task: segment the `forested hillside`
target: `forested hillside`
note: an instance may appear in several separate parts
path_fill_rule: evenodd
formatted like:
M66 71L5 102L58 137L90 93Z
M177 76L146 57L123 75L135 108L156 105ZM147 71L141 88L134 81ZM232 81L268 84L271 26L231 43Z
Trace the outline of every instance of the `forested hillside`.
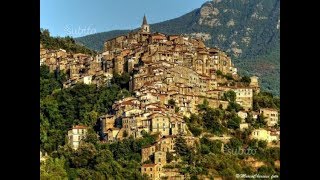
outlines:
M81 53L94 55L97 52L83 45L81 45L75 42L75 41L72 37L66 36L68 37L54 37L50 36L50 33L48 29L44 29L40 28L40 44L44 47L42 48L53 50L63 49L69 52L76 53Z

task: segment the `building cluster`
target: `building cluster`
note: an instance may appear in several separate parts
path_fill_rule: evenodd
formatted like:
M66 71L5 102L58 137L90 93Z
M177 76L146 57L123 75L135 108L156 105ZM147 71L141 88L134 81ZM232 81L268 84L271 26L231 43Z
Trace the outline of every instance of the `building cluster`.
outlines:
M141 173L146 174L152 179L184 179L183 175L174 169L165 168L167 152L174 153L175 136L180 135L187 136L188 130L183 117L198 113L197 106L206 100L210 107L227 109L229 102L224 99L224 93L228 91L234 91L236 95L236 102L245 109L237 113L241 120L240 131L250 127L245 121L248 116L248 112L252 113L253 119L256 119L263 114L267 122L268 129L257 129L252 132L251 137L257 139L270 142L279 140L280 131L272 129L278 122L278 111L274 109L263 108L258 112L252 112L253 95L260 91L258 77L253 76L249 85L239 81L239 77L230 57L224 52L218 49L206 47L201 39L187 37L180 35L167 35L157 32L151 33L145 16L141 28L142 29L106 41L104 45L104 52L94 57L83 54L73 54L60 50L51 51L40 48L40 65L44 64L48 65L51 71L65 71L69 77L64 86L66 88L80 82L87 84L95 84L100 85L109 83L115 73L121 75L126 73L130 75L129 89L135 96L124 98L114 103L109 113L100 117L104 141L112 142L131 137L138 138L143 137L144 133L157 134L159 138L156 143L141 149L142 163ZM76 150L87 132L87 128L83 126L74 126L68 133L68 143ZM187 143L191 143L195 141L191 138Z
M280 139L280 132L279 128L274 126L279 125L279 116L278 111L277 109L267 108L261 108L258 112L252 111L251 112L252 117L253 121L257 121L259 115L261 117L263 116L266 123L266 128L264 128L254 129L251 134L251 138L254 139L261 140L269 142L269 143L274 141L278 142ZM236 114L241 118L240 129L242 131L249 128L249 123L246 123L245 119L249 117L248 112L244 111L240 111Z
M265 119L267 127L263 129L263 128L253 130L252 135L251 133L251 138L259 140L267 141L268 143L273 142L279 142L280 140L280 129L278 128L274 128L275 126L279 124L279 116L278 111L277 109L267 108L261 108L259 111L260 116L263 116Z
M161 107L159 99L158 99L150 94L146 94L135 97L129 97L115 102L112 109L113 114L108 114L100 117L100 121L102 124L102 129L105 135L105 140L109 142L117 141L130 136L137 138L142 137L144 133L157 134L160 136L164 136L182 134L186 134L186 124L184 120L182 115L175 113L175 109L174 106L167 104Z
M115 73L121 75L125 73L130 74L130 90L141 95L153 96L159 99L162 106L166 104L169 99L175 99L177 108L182 115L187 115L196 112L195 105L202 103L205 97L209 102L210 106L218 108L221 104L225 109L228 103L222 100L223 93L228 90L234 90L237 94L237 102L246 109L252 109L252 100L253 92L259 92L258 77L251 77L251 82L249 86L243 84L238 82L229 81L223 76L216 74L229 75L236 79L238 78L237 71L228 55L219 49L206 47L201 39L187 37L180 35L167 35L157 32L151 33L145 16L141 28L142 29L106 41L104 45L104 52L93 57L89 55L79 53L75 54L67 52L63 49L57 50L46 50L40 44L40 65L44 64L49 66L50 71L55 72L63 71L68 75L68 79L64 84L64 88L70 87L78 83L104 85L109 83Z
M101 54L94 56L95 57L86 54L78 53L73 53L67 52L63 49L55 50L48 50L42 47L40 43L40 66L45 65L49 67L50 72L58 73L62 71L66 73L67 77L67 81L63 85L64 89L70 87L78 83L91 84L103 85L109 83L113 76L113 74L107 73L102 65L103 65L103 59Z
M153 144L144 148L142 148L141 153L142 160L141 160L143 164L141 168L141 173L149 176L149 178L157 180L164 179L175 179L179 180L180 179L184 179L184 175L179 172L178 169L166 167L167 163L167 153L170 153L175 154L174 145L175 147L175 140L176 136L168 135L170 136L164 136L157 141Z

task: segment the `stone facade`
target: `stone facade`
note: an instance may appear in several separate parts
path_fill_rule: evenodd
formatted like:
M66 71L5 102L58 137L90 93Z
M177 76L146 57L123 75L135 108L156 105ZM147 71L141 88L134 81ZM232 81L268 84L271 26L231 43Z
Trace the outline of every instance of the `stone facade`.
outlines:
M141 149L141 154L142 160L140 161L144 162L148 160L150 160L150 156L154 154L156 150L156 146L155 145L151 145L149 146L148 146L144 148Z
M161 167L160 167L156 164L143 164L141 167L141 174L147 174L148 176L151 180L160 180L160 175Z

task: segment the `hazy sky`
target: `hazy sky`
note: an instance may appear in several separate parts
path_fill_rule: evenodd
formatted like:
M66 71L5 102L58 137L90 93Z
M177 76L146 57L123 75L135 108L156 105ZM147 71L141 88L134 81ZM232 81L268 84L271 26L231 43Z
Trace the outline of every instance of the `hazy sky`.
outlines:
M149 24L160 22L178 17L199 7L208 0L40 0L40 28L50 29L49 30L53 36L63 36L70 35L74 37L82 36L98 32L121 29L133 29L139 27L141 24L144 13L145 13Z

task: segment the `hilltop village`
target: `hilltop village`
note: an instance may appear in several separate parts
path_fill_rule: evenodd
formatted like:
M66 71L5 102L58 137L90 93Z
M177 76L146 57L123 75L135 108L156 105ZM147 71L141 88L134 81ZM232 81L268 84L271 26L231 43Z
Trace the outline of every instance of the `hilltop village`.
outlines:
M157 142L141 150L142 162L141 173L146 174L152 179L170 178L175 179L184 179L184 176L175 169L162 168L167 165L166 152L174 153L175 140L178 135L185 138L191 147L197 140L190 131L185 121L185 117L189 117L193 114L198 114L198 106L206 101L211 108L219 108L226 109L229 103L224 94L230 91L235 92L236 96L235 102L239 104L243 109L237 113L241 119L240 130L244 130L250 126L245 120L249 113L253 114L253 119L257 119L262 113L266 118L268 128L262 129L256 129L252 132L251 137L260 140L264 140L268 142L279 142L280 130L274 127L278 122L278 113L277 109L261 108L258 112L253 111L253 95L260 92L258 77L250 77L250 83L241 82L236 68L227 54L219 49L206 47L203 40L180 35L168 35L157 32L151 33L146 17L144 16L140 30L131 32L126 35L107 40L104 45L104 52L93 57L85 54L75 54L69 53L62 49L58 50L46 50L40 44L40 65L46 64L51 71L57 72L62 71L66 72L69 78L63 85L63 88L69 88L78 83L102 85L109 84L114 74L121 75L125 73L130 74L129 90L135 95L117 101L113 104L111 112L100 117L103 135L102 142L107 143L119 141L129 137L141 138L144 133L157 134L158 138ZM68 142L76 151L87 132L87 126L74 125L68 133ZM221 137L222 141L229 137Z

